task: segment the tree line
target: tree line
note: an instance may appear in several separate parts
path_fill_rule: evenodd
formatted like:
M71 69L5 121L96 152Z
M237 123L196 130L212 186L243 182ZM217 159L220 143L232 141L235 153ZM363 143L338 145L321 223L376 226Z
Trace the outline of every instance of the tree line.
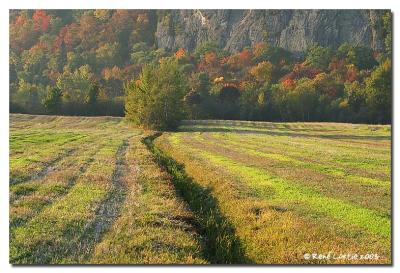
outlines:
M295 55L284 49L259 42L236 53L229 53L212 43L201 44L191 53L180 47L170 52L155 47L156 23L166 11L89 10L59 11L26 10L22 11L10 11L10 111L15 112L78 115L125 115L129 120L148 127L167 129L176 127L180 119L233 119L279 121L329 121L375 123L391 123L392 70L391 57L392 18L389 12L382 17L384 50L378 52L366 47L346 43L337 48L331 48L313 45L300 55Z

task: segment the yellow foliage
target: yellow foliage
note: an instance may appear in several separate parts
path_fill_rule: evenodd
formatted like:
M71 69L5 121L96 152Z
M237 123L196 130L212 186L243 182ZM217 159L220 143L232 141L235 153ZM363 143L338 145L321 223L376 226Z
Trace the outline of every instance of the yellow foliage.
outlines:
M224 77L220 76L222 77L219 77L215 78L213 82L215 83L219 83L224 81Z

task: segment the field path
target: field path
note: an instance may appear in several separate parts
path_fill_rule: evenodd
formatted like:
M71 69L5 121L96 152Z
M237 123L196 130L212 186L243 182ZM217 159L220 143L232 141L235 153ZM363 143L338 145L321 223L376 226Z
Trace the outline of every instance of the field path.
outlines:
M19 180L10 180L10 262L14 264L117 264L148 263L152 264L179 263L207 263L204 253L203 239L197 228L196 218L177 194L170 177L158 167L150 153L142 142L143 138L152 132L145 133L140 129L132 127L121 118L101 117L71 117L10 115L10 170Z
M338 263L344 261L304 261L304 253L378 253L380 260L348 261L344 263L390 263L391 257L391 173L390 126L319 123L266 123L214 121L183 125L178 132L157 133L133 127L120 118L102 117L75 117L10 115L10 262L14 264L217 264L265 263L270 264Z
M116 155L117 159L112 177L112 182L111 187L105 200L100 205L96 212L96 215L92 222L88 224L83 235L78 242L80 243L75 247L80 251L74 252L74 258L72 260L82 261L82 262L89 258L94 247L101 239L105 232L107 232L114 223L116 219L120 216L120 211L126 197L127 192L128 168L126 161L126 153L129 146L129 138L126 138L118 148ZM135 183L136 178L135 173L129 172L129 183ZM136 169L138 166L130 166L129 169Z

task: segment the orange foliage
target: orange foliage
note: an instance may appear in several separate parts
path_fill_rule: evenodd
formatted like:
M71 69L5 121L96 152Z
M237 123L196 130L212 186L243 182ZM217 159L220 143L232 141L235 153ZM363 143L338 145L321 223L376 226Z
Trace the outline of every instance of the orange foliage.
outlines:
M40 42L39 42L33 46L29 49L29 54L33 55L34 54L44 49L46 49L46 45L44 43Z
M57 71L49 71L48 74L49 79L54 83L55 83L60 75L61 74Z
M345 82L349 82L350 83L355 81L358 80L358 72L357 68L353 65L348 65L347 67L347 71L346 75Z
M250 64L251 58L251 54L249 50L245 49L239 53L230 56L230 57L228 62L232 69L242 69Z
M18 25L22 25L26 22L26 18L24 16L20 15L16 17L16 19L15 24Z
M259 42L261 43L256 43L253 47L253 53L256 58L257 58L263 55L268 46L267 47L267 43L263 42Z
M239 60L243 65L247 65L250 61L251 57L251 52L247 49L242 50L239 54Z
M217 56L214 52L208 52L206 53L205 53L201 61L198 66L199 70L203 70L208 72L210 76L218 76L219 72L219 62Z
M293 72L297 72L301 70L304 66L304 64L302 63L297 63L295 64L294 64L293 68Z
M175 56L178 60L179 59L185 56L186 54L185 50L182 48L180 48L177 52L176 50Z
M79 25L75 23L73 23L67 26L66 27L65 35L64 35L63 39L68 49L73 49L76 44L79 43L79 38L78 34L79 30Z
M106 69L105 67L102 71L102 75L105 80L109 80L111 77L111 71L110 69L106 67Z
M390 60L386 60L382 65L383 69L384 70L386 71L391 70L391 62Z
M293 79L287 78L289 79L286 79L282 81L282 85L283 85L285 89L294 89L295 85L295 81Z
M107 67L102 70L102 75L105 80L114 79L122 79L122 73L121 69L117 66L115 66L111 69Z
M50 16L46 15L45 11L41 10L36 10L32 17L34 24L34 26L36 30L41 30L42 32L46 31L49 25L50 21Z

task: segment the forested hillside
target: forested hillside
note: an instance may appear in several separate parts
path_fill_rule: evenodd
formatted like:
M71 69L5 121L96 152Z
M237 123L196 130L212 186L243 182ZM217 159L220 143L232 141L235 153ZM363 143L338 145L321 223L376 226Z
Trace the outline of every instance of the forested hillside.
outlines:
M380 123L391 123L392 65L391 61L392 41L392 15L389 11L380 13L374 17L375 27L380 29L379 35L374 36L374 43L382 47L348 41L338 45L327 45L316 42L307 46L305 52L294 52L275 45L267 34L256 41L250 42L232 50L218 42L209 41L190 43L190 47L179 47L179 33L188 33L167 10L12 10L10 16L10 112L76 115L125 115L125 100L129 106L126 113L132 113L141 107L139 95L151 96L153 108L165 109L169 105L179 110L179 118L202 119L208 118L229 119L299 121L334 121ZM166 43L170 36L161 35L165 29L174 34L175 43ZM248 33L253 30L244 28L235 33ZM155 119L153 113L145 118ZM166 115L167 111L159 112Z

